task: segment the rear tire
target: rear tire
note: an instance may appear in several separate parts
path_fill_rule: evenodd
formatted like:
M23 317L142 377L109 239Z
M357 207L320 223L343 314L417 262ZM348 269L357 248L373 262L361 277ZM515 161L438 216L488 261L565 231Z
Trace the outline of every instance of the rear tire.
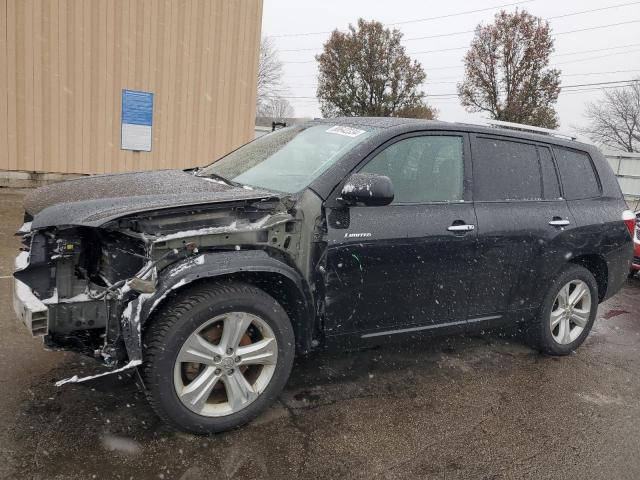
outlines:
M572 352L582 344L590 332L597 313L598 299L598 289L596 280L589 270L577 265L570 265L563 270L551 284L542 304L538 318L532 329L531 338L534 344L540 351L552 355L566 355Z
M295 346L293 329L286 313L276 300L263 291L251 285L240 283L204 283L179 293L171 302L160 309L144 332L144 356L143 377L149 402L155 411L166 422L189 433L204 434L219 432L239 427L255 418L277 398L287 381L293 364Z

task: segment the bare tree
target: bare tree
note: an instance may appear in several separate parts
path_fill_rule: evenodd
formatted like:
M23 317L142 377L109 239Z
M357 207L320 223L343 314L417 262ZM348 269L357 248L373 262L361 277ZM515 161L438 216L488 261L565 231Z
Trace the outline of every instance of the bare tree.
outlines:
M294 110L287 99L280 97L275 98L270 98L260 111L260 116L271 118L276 121L281 121L287 118L290 118L294 116Z
M283 89L282 78L282 63L279 59L277 50L272 39L264 36L261 42L258 67L257 90L257 112L261 113L264 107L268 104L270 99L279 95Z
M468 111L489 113L493 119L534 125L549 128L556 128L558 123L554 106L560 91L560 71L548 68L550 55L553 51L553 41L548 23L524 11L511 14L503 11L495 15L494 24L477 26L471 46L464 58L465 66L465 76L463 82L458 85L458 92L461 103Z
M627 152L640 152L640 78L636 78L629 86L604 91L604 98L596 102L587 103L585 115L589 122L587 126L578 130L597 143L617 149L621 149Z
M424 92L418 89L427 77L420 63L410 58L401 44L402 33L396 29L390 30L379 22L359 19L356 27L349 25L349 31L345 33L335 30L324 45L323 53L315 57L319 65L319 81L317 93L323 115L327 117L342 115L347 116L399 116L406 113L417 114L424 118L434 118L437 112L426 104Z

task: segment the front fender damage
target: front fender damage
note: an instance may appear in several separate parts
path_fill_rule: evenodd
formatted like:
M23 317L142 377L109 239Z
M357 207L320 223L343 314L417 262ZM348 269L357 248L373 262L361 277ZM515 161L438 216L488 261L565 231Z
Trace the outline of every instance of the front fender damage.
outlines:
M87 377L76 376L56 383L60 385L80 382L138 367L143 362L142 327L145 321L170 293L195 280L242 271L281 270L291 277L296 270L279 260L274 260L267 251L281 258L289 257L291 264L295 262L296 251L299 245L297 221L287 210L291 206L279 202L278 208L248 213L243 208L214 212L217 217L224 216L224 225L194 227L178 230L180 212L170 212L164 215L153 212L146 216L121 219L114 225L120 231L143 240L145 244L146 262L141 270L132 277L116 282L100 297L114 309L110 316L118 328L106 328L104 346L94 356L103 358L103 362L112 369L107 372ZM204 214L192 212L191 218ZM167 224L175 228L167 231Z
M211 279L232 274L247 273L272 273L289 279L296 287L305 300L304 307L310 315L312 301L310 292L302 276L295 268L272 257L266 252L262 250L246 250L229 252L210 252L198 253L191 257L175 263L161 272L158 278L156 290L152 293L141 294L129 302L122 315L122 327L129 360L142 360L142 345L141 336L142 328L146 322L163 302L175 291L193 282L205 279Z

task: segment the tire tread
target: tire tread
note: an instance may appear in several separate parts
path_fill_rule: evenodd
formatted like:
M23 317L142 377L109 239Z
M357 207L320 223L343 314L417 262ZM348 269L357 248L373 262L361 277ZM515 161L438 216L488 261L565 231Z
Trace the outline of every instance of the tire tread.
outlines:
M270 301L276 301L264 291L252 285L234 282L204 282L176 293L172 299L159 307L147 323L143 336L144 360L141 372L146 399L154 411L162 421L179 429L184 429L183 425L177 424L165 411L161 406L157 397L154 393L160 389L158 378L154 378L152 366L155 358L164 352L167 337L172 327L197 306L205 302L211 302L221 296L237 295L258 296Z
M577 278L584 275L588 280L591 292L592 298L597 299L597 284L594 276L588 269L576 264L570 264L561 271L552 282L548 293L546 294L536 319L529 330L528 338L531 345L543 353L551 355L567 355L582 344L587 337L589 333L597 312L592 312L593 319L588 322L585 329L586 333L582 338L580 342L571 349L566 348L558 345L550 345L545 335L547 318L545 313L547 309L548 302L551 301L551 293L555 291L559 286L573 278Z

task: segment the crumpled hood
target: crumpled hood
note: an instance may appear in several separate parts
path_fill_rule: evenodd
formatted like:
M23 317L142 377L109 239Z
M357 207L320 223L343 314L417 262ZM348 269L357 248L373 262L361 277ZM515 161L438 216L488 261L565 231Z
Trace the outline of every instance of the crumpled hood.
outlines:
M71 180L42 187L31 192L24 198L24 206L27 213L33 216L32 228L37 229L51 226L76 225L96 227L121 216L149 210L201 204L243 200L256 200L280 196L269 191L231 186L219 181L205 177L199 177L181 170L161 170L156 171L90 176Z

